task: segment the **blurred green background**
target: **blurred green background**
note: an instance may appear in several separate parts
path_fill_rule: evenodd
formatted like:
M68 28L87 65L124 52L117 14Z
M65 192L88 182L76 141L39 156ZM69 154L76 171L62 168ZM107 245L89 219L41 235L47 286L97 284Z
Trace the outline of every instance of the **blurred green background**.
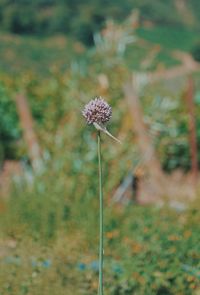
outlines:
M87 126L81 114L84 104L97 95L103 95L113 108L112 122L107 126L111 132L122 140L122 146L103 136L103 175L105 202L105 294L114 295L164 295L168 294L187 295L200 294L200 279L199 194L197 189L195 201L173 206L154 203L145 207L132 200L127 205L110 203L114 192L141 156L139 152L131 116L123 91L123 86L133 73L153 73L172 69L183 64L185 59L198 63L200 59L200 2L196 0L153 0L91 0L17 0L0 0L0 199L0 295L24 295L98 294L98 170L96 134L94 128ZM148 83L140 90L140 101L144 116L162 168L166 178L178 169L183 173L190 173L191 169L188 116L188 110L184 100L187 84L188 75L181 75L167 82ZM34 171L27 141L24 135L22 120L16 104L16 96L25 95L32 117L33 126L42 156L42 170ZM189 74L195 85L194 98L197 146L200 146L200 71L198 67ZM198 166L200 162L200 153L198 153ZM170 199L177 201L175 195Z

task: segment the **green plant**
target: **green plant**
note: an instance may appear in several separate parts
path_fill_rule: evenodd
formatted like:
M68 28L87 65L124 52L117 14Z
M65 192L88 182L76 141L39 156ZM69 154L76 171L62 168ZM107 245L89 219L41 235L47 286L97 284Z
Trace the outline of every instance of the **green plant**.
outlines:
M191 50L191 53L194 59L198 62L200 62L200 43L196 43Z
M4 158L14 158L17 156L16 141L20 139L21 135L19 124L19 120L17 114L15 103L11 98L9 92L6 88L3 83L0 83L0 119L1 117L0 124L0 139L1 143L0 150L0 163L2 162Z
M103 132L112 138L119 141L111 135L106 129L105 124L110 120L112 113L112 109L100 96L89 102L85 107L82 113L86 120L88 124L93 124L98 131L98 155L99 177L99 214L100 218L99 225L99 285L98 294L103 295L103 251L104 253L103 247L104 233L103 210L104 212L103 205L103 195L102 172L102 167L101 144L101 132Z

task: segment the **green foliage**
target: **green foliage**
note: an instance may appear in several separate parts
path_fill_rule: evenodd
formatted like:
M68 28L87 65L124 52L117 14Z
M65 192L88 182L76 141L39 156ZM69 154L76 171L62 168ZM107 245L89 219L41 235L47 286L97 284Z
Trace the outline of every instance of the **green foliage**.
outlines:
M89 45L93 44L93 34L101 28L106 18L111 17L121 18L126 15L127 15L130 10L130 6L127 1L126 5L120 6L116 9L116 1L111 1L104 3L98 0L94 1L89 0L85 1L64 1L60 0L54 1L45 1L41 0L37 1L28 1L8 2L1 0L0 5L1 15L0 22L3 29L13 33L24 34L39 34L45 35L58 33L67 33ZM106 11L104 10L105 4L107 7Z
M191 53L194 59L198 62L200 62L200 43L196 43L191 50Z
M155 145L162 163L164 170L170 172L178 168L188 171L191 167L189 133L189 114L184 99L184 88L178 79L174 79L174 81L166 82L151 86L148 85L144 92L143 103L145 110L145 119L148 124L155 141ZM200 127L198 117L200 109L198 103L194 101L196 113L197 141L199 147L200 143L199 130Z
M97 239L98 217L97 219L98 198L93 196L92 190L90 190L90 202L86 202L84 193L79 204L74 200L65 199L70 207L65 220L63 214L63 202L57 192L54 190L47 192L44 200L44 192L37 192L37 197L26 193L26 200L24 195L18 196L18 216L15 223L11 223L13 213L12 209L16 206L13 201L9 202L11 220L7 221L6 234L17 241L17 246L2 260L3 266L0 270L0 290L2 294L21 294L25 287L27 292L35 292L39 290L44 294L71 294L71 289L76 294L94 294L97 289ZM120 208L113 208L108 206L106 197L105 222L105 292L112 295L138 294L184 294L193 295L195 290L199 290L199 284L200 266L199 261L200 253L198 244L199 204L194 204L196 209L192 208L182 213L178 213L166 208L161 209L150 207L131 206ZM31 227L38 221L37 228ZM43 207L39 208L43 200ZM54 194L54 203L51 199ZM19 224L19 219L24 222ZM47 240L44 241L44 234Z
M125 53L125 60L127 67L131 70L137 70L139 71L144 70L144 68L142 68L142 64L144 60L151 59L150 55L153 50L155 50L153 46L152 47L152 43L146 44L145 43L145 47L142 43L141 45L136 42L135 44L131 44L131 45L127 47L127 49ZM170 51L170 50L160 47L160 48L153 58L149 63L145 70L150 71L154 71L158 68L160 67L165 68L169 68L176 65L180 64L180 61L179 61L173 57ZM140 36L140 33L137 34Z
M199 291L200 252L199 247L199 203L181 213L168 208L144 207L132 204L127 207L113 207L109 202L114 190L140 156L136 153L135 140L131 130L133 123L124 100L122 85L130 76L130 69L141 69L141 63L153 48L150 42L146 47L139 42L127 46L123 52L119 52L112 40L102 38L97 47L87 51L81 45L63 37L43 39L2 35L0 49L6 58L0 61L2 74L0 90L0 129L1 135L0 158L11 156L16 158L13 151L8 153L10 144L19 141L20 131L13 98L17 91L25 90L35 122L35 128L43 152L44 170L37 176L27 168L24 177L19 177L14 181L9 200L0 200L0 243L3 250L0 271L0 295L42 294L46 295L65 294L95 294L98 287L97 267L96 263L98 239L98 211L97 146L96 132L92 127L86 126L81 114L82 107L90 98L100 94L105 96L114 109L112 123L107 128L124 142L119 146L103 135L103 177L105 201L105 293L111 295L142 294L173 294L196 295ZM187 113L182 100L185 81L174 79L173 81L146 86L141 93L141 103L145 113L145 122L148 124L163 166L168 172L180 167L186 170L190 167ZM151 40L169 48L161 49L148 69L155 69L161 61L166 67L177 63L170 54L170 49L179 48L180 39L172 38L169 42L163 39L163 27L158 34L154 27L158 40L153 39L153 31L147 30ZM88 32L91 28L87 29L95 12L91 4L91 11L87 12L85 2L82 6L84 13L80 12L80 22L76 25L69 17L71 27L80 39L83 34L79 29ZM49 14L54 14L54 4L59 4L55 12L61 17L65 3L40 0L34 2L24 1L17 2L28 7L50 8ZM197 94L195 98L197 116L199 119L199 74L196 74ZM71 1L69 15L79 7L79 1ZM24 18L25 27L21 26L20 14L16 18L20 28L28 28L27 22L33 20ZM60 30L60 24L55 16L51 30ZM183 48L188 50L194 39L192 34L187 44L183 43ZM198 143L200 146L200 122L197 118ZM121 38L129 36L122 25ZM119 7L115 7L115 14L121 16ZM149 10L150 2L146 0L145 5ZM48 16L43 25L48 27ZM63 19L63 26L67 25L68 20ZM8 53L3 53L7 47L11 48ZM135 5L140 6L141 1L136 1ZM101 83L102 73L105 84ZM162 9L168 5L163 2ZM86 34L89 42L91 36Z
M71 62L76 56L76 60L79 60L80 56L82 56L85 51L85 47L78 42L72 42L72 40L61 35L53 36L55 37L44 38L24 36L9 35L3 34L0 37L0 53L2 57L0 61L0 70L2 73L6 73L15 78L11 81L16 80L26 72L27 76L27 80L34 76L40 77L42 79L47 76L51 75L55 72L62 72L69 68Z
M30 75L17 81L13 90L21 84L26 89L33 114L36 121L36 128L44 153L45 169L41 175L35 176L33 182L29 182L28 177L14 184L11 198L0 208L4 208L0 218L1 240L14 239L18 245L3 258L3 267L0 271L0 293L5 294L24 294L42 292L42 294L92 294L96 292L98 279L96 265L98 238L98 199L96 133L92 128L86 127L80 113L81 108L88 99L101 91L97 78L98 73L106 73L110 87L107 91L106 97L114 108L112 123L109 128L116 136L120 125L121 129L120 136L125 138L122 146L118 146L107 138L103 137L104 176L105 194L105 292L112 295L139 294L191 294L199 288L199 264L198 229L199 219L198 210L190 209L180 214L166 208L160 209L130 205L126 208L113 208L108 201L110 193L132 166L132 159L135 154L132 150L132 134L128 133L123 118L127 118L127 107L123 102L120 83L126 74L119 64L100 63L101 54L94 52L89 56L93 58L82 67L80 63L63 75L56 73L44 82ZM179 140L187 137L185 112L180 96L181 85L170 83L172 93L162 85L157 85L144 90L142 100L145 112L145 119L149 121L153 131L160 132L156 142L162 160L169 165L166 169L172 169L172 161L176 159L176 167L181 158ZM166 151L171 145L178 149L179 153L168 155ZM177 113L182 114L177 119ZM162 97L157 96L161 91ZM199 208L197 203L194 207Z
M58 33L65 33L69 36L70 35L88 45L93 45L93 34L100 30L104 25L106 20L111 18L117 21L121 21L129 14L131 10L136 9L140 12L140 17L142 21L149 21L161 25L174 25L178 27L185 27L185 21L181 16L172 0L165 2L161 0L157 0L153 3L148 0L138 0L133 2L129 0L121 1L112 0L108 1L104 0L92 0L83 1L79 0L73 1L69 0L65 1L61 0L51 1L38 0L34 1L29 0L9 1L0 0L0 24L2 29L11 33L24 34L29 34L48 35ZM191 12L195 15L198 10L198 0L191 0L189 6ZM198 27L198 16L196 19L195 26Z
M16 157L15 152L15 146L16 142L20 137L20 133L19 122L17 114L16 107L14 102L11 98L3 83L1 83L0 86L0 140L0 163L1 165L3 159L6 158L11 158Z
M135 3L136 8L140 10L142 19L154 22L160 25L161 24L169 25L171 24L176 25L181 23L180 18L174 4L174 1L171 0L166 2L165 1L155 0L153 4L151 1L147 0L139 1L141 0L136 0Z
M48 138L48 145L51 146L48 136L44 136L44 132L48 134L51 132L55 133L59 125L65 119L67 111L64 106L69 106L66 97L72 97L79 102L78 110L84 102L79 99L87 94L94 97L101 89L98 79L99 74L104 73L109 81L110 85L107 96L111 101L114 106L121 105L123 94L121 86L123 79L127 79L129 69L136 69L141 70L142 61L148 57L153 49L150 43L144 47L138 42L134 42L127 46L123 55L116 56L115 48L109 47L108 40L102 40L102 44L98 44L93 50L86 50L78 44L73 46L71 41L63 37L48 39L15 38L13 41L4 35L2 44L0 48L3 52L7 43L13 50L13 56L19 56L16 60L19 64L22 71L21 75L14 76L9 78L5 75L4 83L10 91L10 95L15 96L16 89L25 88L32 112L38 126L39 135L42 140L42 144L46 147L46 138ZM144 92L143 108L147 108L147 119L150 120L150 127L153 131L157 129L159 136L155 135L156 144L164 168L169 171L179 167L187 171L190 167L190 157L188 139L188 126L187 111L182 103L182 94L184 90L182 84L179 87L175 82L170 84L169 90L166 91L166 85L152 86L149 85ZM154 69L161 64L167 67L178 62L171 57L169 50L161 48L147 69ZM10 73L9 67L7 61L4 60L6 69ZM73 51L76 46L81 50L77 53ZM125 115L126 109L123 105L122 112ZM177 111L181 115L177 118L175 115ZM20 63L23 55L24 66ZM156 109L150 107L151 103L156 106ZM20 69L16 65L16 72ZM197 110L199 113L199 105L197 105ZM48 50L48 56L44 53ZM78 58L73 62L75 56ZM51 45L51 40L55 42ZM66 59L66 64L62 62ZM31 71L27 71L31 66ZM174 103L174 108L170 107ZM170 125L170 129L165 127ZM106 42L106 48L103 42ZM169 109L167 106L169 101Z
M165 48L166 49L177 49L185 51L190 51L193 46L198 39L198 31L197 31L182 27L174 27L159 25L161 26L156 26L152 28L140 28L137 30L137 34L141 37L153 43L159 44Z

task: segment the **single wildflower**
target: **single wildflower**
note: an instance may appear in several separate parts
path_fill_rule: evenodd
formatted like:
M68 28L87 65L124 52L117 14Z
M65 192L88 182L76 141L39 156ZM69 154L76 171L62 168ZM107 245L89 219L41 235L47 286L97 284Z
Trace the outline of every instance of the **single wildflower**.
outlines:
M111 134L110 134L106 128L106 124L110 119L112 115L112 109L106 101L100 97L96 97L96 98L92 100L87 104L85 106L82 112L83 115L89 125L92 123L98 132L98 156L99 178L99 233L99 261L98 265L99 275L99 285L98 294L103 295L103 258L104 254L103 247L104 228L103 215L103 194L102 171L102 167L101 144L101 131L117 141L121 142Z
M86 120L87 124L91 125L92 123L98 131L101 131L108 135L110 137L118 142L121 142L116 138L109 132L108 131L105 124L111 119L112 113L112 109L109 105L104 99L100 97L96 97L96 98L92 100L87 104L85 106L82 112L83 115Z
M107 123L110 119L112 115L112 109L109 105L104 99L100 97L96 97L96 98L92 100L87 104L86 104L82 113L86 120L88 124L95 124L93 123L103 124Z

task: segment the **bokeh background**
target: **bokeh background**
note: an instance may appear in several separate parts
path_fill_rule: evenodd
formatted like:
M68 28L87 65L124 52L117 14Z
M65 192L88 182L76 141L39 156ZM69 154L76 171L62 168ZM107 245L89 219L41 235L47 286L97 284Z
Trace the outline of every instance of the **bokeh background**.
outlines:
M93 127L87 126L81 113L82 107L95 96L103 96L113 108L113 114L108 130L122 141L121 146L104 135L102 144L105 218L105 294L116 295L171 295L200 295L200 254L199 217L200 112L200 2L196 0L134 0L72 0L0 0L0 294L59 295L97 294L98 284L98 237L99 219L97 143L96 132Z

